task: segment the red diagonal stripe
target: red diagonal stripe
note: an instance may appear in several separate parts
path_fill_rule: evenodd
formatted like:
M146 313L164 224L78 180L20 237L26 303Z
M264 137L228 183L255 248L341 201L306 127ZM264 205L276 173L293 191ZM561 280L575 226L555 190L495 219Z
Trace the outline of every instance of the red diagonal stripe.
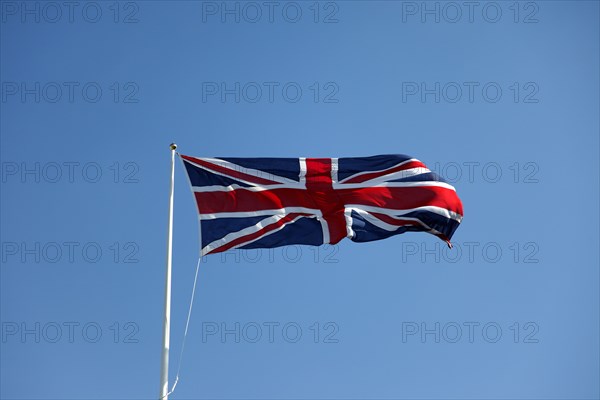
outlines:
M181 157L189 161L206 168L226 175L233 178L242 179L248 182L257 184L261 185L280 184L280 182L278 182L258 177L238 171L209 162L197 158L181 155Z
M300 216L311 216L310 214L300 213L290 213L278 221L274 223L269 225L258 231L236 239L232 241L227 243L220 247L211 251L207 254L217 253L226 251L238 245L251 241L260 237L292 221L296 218Z
M377 178L382 176L396 172L413 168L417 168L421 167L423 168L427 168L426 165L419 161L412 161L405 164L385 170L366 174L354 177L342 183L361 183L371 179Z
M422 224L417 221L413 220L398 218L394 218L385 214L370 212L371 215L379 219L388 224L393 225L400 226L411 225L422 226Z

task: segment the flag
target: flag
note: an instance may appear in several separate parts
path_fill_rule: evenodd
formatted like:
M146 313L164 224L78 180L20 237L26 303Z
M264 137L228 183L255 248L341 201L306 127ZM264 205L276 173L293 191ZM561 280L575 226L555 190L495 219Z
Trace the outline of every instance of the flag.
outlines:
M463 214L462 204L453 187L418 160L405 155L382 155L367 157L343 158L200 158L180 155L189 179L199 214L201 241L201 255L216 253L238 248L243 249L268 248L295 244L308 245L336 244L345 237L357 242L373 241L410 231L428 232L437 236L448 243L461 221Z

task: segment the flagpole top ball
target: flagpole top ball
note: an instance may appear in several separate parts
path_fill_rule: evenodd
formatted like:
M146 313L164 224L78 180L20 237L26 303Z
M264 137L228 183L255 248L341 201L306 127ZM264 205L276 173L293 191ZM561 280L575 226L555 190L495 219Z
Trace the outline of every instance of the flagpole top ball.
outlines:
M175 143L171 143L170 145L170 149L172 150L176 150L177 149L177 145Z

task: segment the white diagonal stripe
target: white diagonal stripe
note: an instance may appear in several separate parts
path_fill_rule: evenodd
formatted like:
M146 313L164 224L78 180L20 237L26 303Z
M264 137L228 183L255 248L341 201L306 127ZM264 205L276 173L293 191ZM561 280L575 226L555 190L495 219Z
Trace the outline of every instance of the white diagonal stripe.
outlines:
M445 217L451 219L455 220L460 223L462 219L462 215L441 207L433 206L424 206L411 209L393 209L357 204L349 204L345 206L354 210L363 210L368 212L372 212L384 214L394 217L395 216L401 216L412 212L419 211L428 211Z
M282 183L291 184L298 184L298 182L282 176L269 173L259 170L248 168L217 158L206 158L194 157L200 160L215 164L221 167L227 168L233 171L245 174L262 179L265 179ZM250 184L255 185L255 183L247 181L242 178L231 176L215 170L209 167L198 164L186 159L185 161L189 162L198 167L219 175L224 176Z
M379 219L364 210L358 209L350 209L359 214L369 222L374 225L382 229L389 231L394 231L398 229L403 226L394 225L390 224ZM431 228L417 218L413 218L405 217L403 219L417 222L430 231Z
M360 183L363 184L376 185L374 184L382 183L387 181L401 179L410 177L422 174L432 172L428 168L420 167L415 167L417 168L412 168L405 170L390 173L382 176L376 177ZM422 182L427 182L426 180Z
M209 244L202 249L202 256L237 239L242 237L259 231L268 226L276 223L286 216L284 215L274 215L276 216L269 217L252 226L233 233L228 234L222 238ZM279 227L256 238L241 243L230 248L230 250L247 245L272 234L282 229L286 226L306 216L301 215L285 223Z
M207 213L199 214L199 220L208 220L222 218L243 218L261 216L286 215L292 213L303 213L312 214L318 217L322 216L321 210L301 207L285 207L287 208L276 209L272 209L253 211L222 212L214 213Z
M417 159L412 158L408 160L406 160L391 167L383 169L384 170L371 171L367 171L355 174L348 177L342 180L340 183L342 183L348 180L354 179L354 178L369 174L378 173L379 173L396 168L410 162L421 162Z

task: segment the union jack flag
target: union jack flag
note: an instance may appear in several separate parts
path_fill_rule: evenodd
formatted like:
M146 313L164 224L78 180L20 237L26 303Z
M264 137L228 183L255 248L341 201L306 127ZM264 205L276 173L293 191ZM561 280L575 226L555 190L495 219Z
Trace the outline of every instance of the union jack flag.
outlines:
M462 220L463 212L462 204L453 187L418 160L405 155L384 155L354 158L198 158L180 155L188 175L199 213L201 240L201 255L222 252L237 248L244 249L269 248L293 244L310 245L334 244L347 237L356 242L367 242L386 238L409 231L421 231L433 234L450 244L450 239Z

